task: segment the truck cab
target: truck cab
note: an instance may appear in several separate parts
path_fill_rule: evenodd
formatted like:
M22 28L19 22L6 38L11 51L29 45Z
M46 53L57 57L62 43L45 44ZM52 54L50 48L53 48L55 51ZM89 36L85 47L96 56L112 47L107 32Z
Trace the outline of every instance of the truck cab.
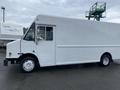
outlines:
M24 72L29 72L33 71L35 67L39 66L43 67L41 66L50 66L55 65L55 27L56 27L55 25L43 24L39 24L35 22L33 22L33 23L27 31L25 35L24 34L23 38L17 40L9 43L8 42L7 47L6 60L4 60L4 64L7 65L8 61L11 61L11 63L19 63L20 65L21 70L26 71Z

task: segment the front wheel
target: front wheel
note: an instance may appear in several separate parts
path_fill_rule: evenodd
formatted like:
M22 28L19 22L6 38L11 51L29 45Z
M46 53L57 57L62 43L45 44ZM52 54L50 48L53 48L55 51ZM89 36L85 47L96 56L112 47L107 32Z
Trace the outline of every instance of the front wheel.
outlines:
M35 59L31 57L27 57L23 58L23 59L20 64L20 67L23 72L28 72L26 73L32 72L35 68L36 67L35 63Z
M100 65L105 66L109 66L112 60L112 58L110 57L111 56L106 54L102 56L100 61Z

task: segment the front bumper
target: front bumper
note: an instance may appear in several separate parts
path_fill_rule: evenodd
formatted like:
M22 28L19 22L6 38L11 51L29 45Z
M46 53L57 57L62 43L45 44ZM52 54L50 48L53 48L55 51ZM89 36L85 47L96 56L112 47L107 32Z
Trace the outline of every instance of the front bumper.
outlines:
M12 62L10 63L12 64L18 63L18 58L9 58L11 59L6 58L3 62L4 66L8 66L8 62Z

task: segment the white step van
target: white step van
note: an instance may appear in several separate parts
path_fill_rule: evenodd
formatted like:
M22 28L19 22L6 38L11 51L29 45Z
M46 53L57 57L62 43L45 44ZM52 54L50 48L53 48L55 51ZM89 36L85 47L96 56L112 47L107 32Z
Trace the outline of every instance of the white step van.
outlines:
M100 64L104 66L108 66L114 59L120 59L120 24L109 23L103 22L84 20L68 18L57 17L42 15L38 15L23 38L9 43L7 45L7 49L6 58L4 61L4 65L7 65L9 60L12 63L18 63L20 64L20 68L25 72L32 72L38 64L41 67L51 66L62 65L76 64L85 63L89 63L100 62Z

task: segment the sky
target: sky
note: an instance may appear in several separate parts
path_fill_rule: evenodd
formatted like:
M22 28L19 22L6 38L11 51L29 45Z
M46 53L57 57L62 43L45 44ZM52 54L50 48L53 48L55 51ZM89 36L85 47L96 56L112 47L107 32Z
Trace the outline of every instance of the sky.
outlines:
M106 2L107 4L106 18L102 19L102 21L109 22L120 23L120 0L0 0L0 7L3 6L6 8L6 22L14 23L19 24L25 27L30 27L28 26L32 23L36 16L41 14L44 15L58 16L62 17L75 18L86 19L85 16L85 12L89 10L92 5L96 2ZM2 11L0 8L0 23L2 20Z

